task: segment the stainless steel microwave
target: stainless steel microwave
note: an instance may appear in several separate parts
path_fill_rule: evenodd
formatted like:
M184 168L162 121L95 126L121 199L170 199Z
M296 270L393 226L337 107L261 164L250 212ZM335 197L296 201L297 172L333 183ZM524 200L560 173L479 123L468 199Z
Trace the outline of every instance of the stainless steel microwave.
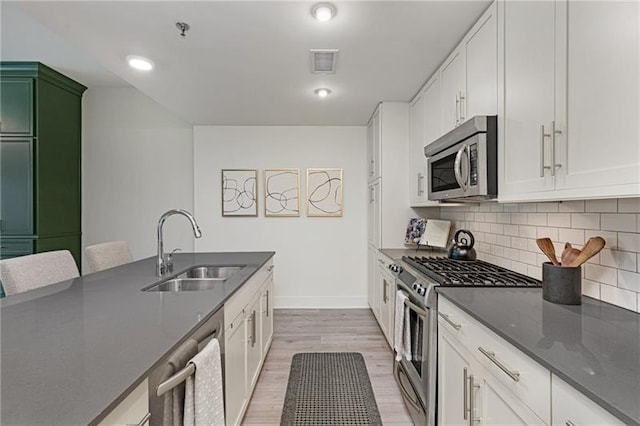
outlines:
M497 197L497 116L475 116L431 143L424 147L424 151L428 164L428 199L434 201L479 201L492 199Z

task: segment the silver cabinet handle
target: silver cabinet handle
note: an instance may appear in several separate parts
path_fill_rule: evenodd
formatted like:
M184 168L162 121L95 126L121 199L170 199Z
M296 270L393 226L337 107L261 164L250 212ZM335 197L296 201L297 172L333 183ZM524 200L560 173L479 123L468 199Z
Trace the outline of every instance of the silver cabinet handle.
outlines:
M467 367L464 367L463 370L463 419L466 420L468 419L468 408L467 410L468 403L467 382L468 380Z
M551 167L545 165L544 146L544 141L545 137L548 137L552 135L545 133L544 125L541 125L540 128L540 177L543 178L544 176L544 171L547 169L551 169Z
M455 126L458 126L459 124L459 109L460 101L457 93L456 95L455 104Z
M455 159L454 164L454 168L455 178L457 182L460 186L463 191L467 191L467 186L466 181L463 181L461 169L462 163L462 155L468 151L468 145L464 144L457 153ZM468 153L466 157L469 157Z
M460 112L460 116L459 120L461 124L463 123L466 118L465 116L467 112L463 113L463 101L467 100L462 91L460 92L459 93Z
M267 268L267 272L268 270L269 272L273 270L275 267L275 265L271 265Z
M422 183L424 179L424 175L422 173L418 173L417 179L418 177L417 188L417 195L420 196L424 194L424 191Z
M474 426L476 420L475 415L474 391L475 389L479 388L479 385L475 385L474 380L474 375L469 375L469 426Z
M265 293L266 301L266 316L268 319L269 315L269 290L266 290L266 295Z
M256 319L256 313L255 309L252 313L253 320L252 321L252 339L251 346L254 347L257 340L256 337L257 332Z
M386 279L383 279L383 301L384 303L388 303L389 299L388 298L388 283Z
M550 133L552 143L551 144L551 165L552 163L551 171L551 175L555 177L555 169L561 167L561 164L557 164L556 161L555 151L556 149L556 135L563 133L559 130L556 130L556 122L552 120L552 124L551 135Z
M462 326L461 324L458 324L454 322L450 319L449 315L445 314L441 312L438 312L438 315L444 319L447 323L453 327L457 332L458 329L459 331Z
M497 359L494 352L487 351L487 350L481 347L478 347L478 350L482 353L504 372L513 380L518 383L520 374L518 371L512 370L508 368Z

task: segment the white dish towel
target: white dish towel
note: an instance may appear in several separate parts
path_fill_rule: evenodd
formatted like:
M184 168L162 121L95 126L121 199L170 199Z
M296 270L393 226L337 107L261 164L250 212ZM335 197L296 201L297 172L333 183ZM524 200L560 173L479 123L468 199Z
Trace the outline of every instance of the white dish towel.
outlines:
M186 379L184 418L184 426L198 426L225 425L224 414L221 359L219 342L214 338L197 354L189 361L196 366L196 373Z
M396 352L396 360L399 361L404 358L410 362L412 358L411 350L410 327L410 314L409 309L405 304L405 300L408 299L404 292L400 291L397 291L395 304L394 349Z

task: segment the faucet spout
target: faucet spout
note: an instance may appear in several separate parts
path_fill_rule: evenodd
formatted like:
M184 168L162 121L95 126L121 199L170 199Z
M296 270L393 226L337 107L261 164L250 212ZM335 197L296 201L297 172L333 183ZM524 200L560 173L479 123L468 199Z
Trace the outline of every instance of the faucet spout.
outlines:
M156 265L156 275L160 277L169 272L172 266L173 265L168 264L167 259L164 253L163 240L163 226L166 219L171 216L177 214L183 215L190 221L195 238L201 238L202 233L195 219L192 214L185 210L179 209L173 209L164 213L160 218L157 225L157 243L158 251Z

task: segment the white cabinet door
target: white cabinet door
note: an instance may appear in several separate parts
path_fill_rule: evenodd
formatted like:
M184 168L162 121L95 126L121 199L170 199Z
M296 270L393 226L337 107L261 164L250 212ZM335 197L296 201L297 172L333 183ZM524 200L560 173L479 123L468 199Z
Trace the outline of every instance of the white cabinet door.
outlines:
M486 370L481 370L479 382L482 406L476 412L476 417L482 418L482 424L487 425L544 425L545 423L532 412L530 408L526 405L507 389Z
M240 419L247 395L246 366L246 326L244 316L234 327L226 330L225 335L225 419L228 425L235 425L240 423Z
M268 279L263 289L261 301L261 344L263 357L265 357L273 336L273 274Z
M376 294L375 289L375 285L377 273L377 266L376 262L377 254L377 249L369 245L368 250L367 272L368 298L368 304L373 311L375 311L374 307L375 305L375 296Z
M542 136L542 125L545 133L549 133L554 118L555 84L554 52L555 44L555 3L548 1L500 2L504 12L504 26L501 38L503 58L499 58L504 74L499 78L504 80L504 94L498 99L504 103L499 108L503 123L500 141L500 166L502 178L499 184L500 196L543 191L553 189L553 178L549 170L541 167L550 166L549 150L551 138Z
M466 88L465 87L466 73L465 65L464 46L461 46L454 51L442 66L440 71L441 89L442 129L444 134L448 132L465 120L461 105L464 100Z
M410 138L409 161L410 168L409 172L410 206L416 206L426 201L426 192L424 187L426 172L426 159L422 151L425 144L424 131L425 121L424 106L424 91L421 91L414 99L410 105Z
M369 184L368 191L369 191L368 210L368 243L380 249L381 245L381 180L379 179Z
M576 426L597 425L621 425L625 424L565 382L552 374L552 424L557 425L572 425Z
M464 41L466 73L466 92L461 105L462 116L468 118L478 115L497 115L498 86L497 81L498 61L497 57L498 47L496 5L495 1L474 26Z
M381 129L380 108L377 107L368 125L368 131L367 135L368 139L368 180L376 179L380 177L381 145L380 146L381 134Z
M415 207L439 206L439 203L428 200L428 191L427 184L428 168L427 159L424 154L424 147L441 136L442 125L441 120L440 84L437 72L425 85L421 91L414 99L410 107L410 139L409 160L410 170L409 174L410 190L410 206Z
M251 390L257 381L259 375L262 356L261 340L260 336L261 330L260 299L258 296L247 310L248 313L246 321L247 327L247 338L246 342L247 350L247 389Z
M114 425L148 425L150 417L149 410L149 380L146 379L139 385L114 408L100 423L101 426ZM143 423L143 419L147 419Z
M566 60L558 63L568 68L557 71L567 73L566 101L566 105L562 103L563 97L559 97L557 125L563 133L557 136L556 154L561 165L556 183L556 189L593 188L627 184L629 188L614 189L609 194L613 196L638 193L640 178L640 138L638 122L640 116L639 13L640 4L636 1L588 2L559 2L559 20L566 23L567 43L559 43L560 48L566 46ZM561 118L567 112L566 120Z
M440 325L438 339L438 423L442 425L469 425L469 402L469 378L473 374L472 369L473 357L457 340L448 330ZM474 400L471 405L477 407L477 393L474 389L473 395Z

